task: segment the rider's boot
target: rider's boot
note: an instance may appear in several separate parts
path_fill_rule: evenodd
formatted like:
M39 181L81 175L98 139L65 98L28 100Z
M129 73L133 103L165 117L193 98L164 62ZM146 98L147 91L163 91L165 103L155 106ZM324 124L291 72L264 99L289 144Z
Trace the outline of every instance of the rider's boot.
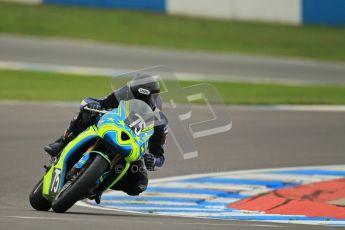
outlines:
M55 157L59 156L59 155L65 146L71 141L79 134L89 126L95 122L95 118L94 116L90 116L90 114L85 112L78 112L73 118L70 123L70 124L65 133L62 137L58 139L54 142L44 147L44 149L50 156Z
M99 195L97 195L94 199L97 204L100 204L101 202L101 194Z
M59 155L65 146L72 140L75 135L72 134L74 133L68 133L66 130L65 134L55 141L56 142L51 143L44 147L44 151L46 151L51 157L55 157L59 156Z
M78 127L81 126L82 114L78 112L73 118L70 123L69 126L65 132L63 136L62 136L54 142L49 144L44 147L44 151L46 151L50 156L55 157L59 156L59 155L65 146L79 134L82 130L82 129Z

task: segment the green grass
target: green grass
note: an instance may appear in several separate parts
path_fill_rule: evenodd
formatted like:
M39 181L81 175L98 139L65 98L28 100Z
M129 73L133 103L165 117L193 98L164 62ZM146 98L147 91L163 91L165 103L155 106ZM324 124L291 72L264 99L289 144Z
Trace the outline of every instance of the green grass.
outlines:
M0 3L0 33L27 34L41 36L52 36L94 40L108 42L178 49L244 53L251 54L263 54L302 57L317 59L345 61L345 28L330 28L318 26L294 26L258 23L249 23L170 16L156 13L140 12L129 12L125 11L56 6L50 5L28 6Z
M110 77L85 77L67 74L51 73L28 71L22 71L0 70L0 99L26 100L37 101L79 101L86 97L102 97L110 93Z
M101 76L97 77L84 77L76 75L27 71L0 70L0 100L8 100L61 101L79 101L86 97L102 97L110 93L110 78ZM212 83L218 90L227 104L273 104L345 104L345 86L334 85L318 86L314 85L310 86L295 86L272 84L231 83L219 83ZM195 82L183 81L184 86L199 83Z

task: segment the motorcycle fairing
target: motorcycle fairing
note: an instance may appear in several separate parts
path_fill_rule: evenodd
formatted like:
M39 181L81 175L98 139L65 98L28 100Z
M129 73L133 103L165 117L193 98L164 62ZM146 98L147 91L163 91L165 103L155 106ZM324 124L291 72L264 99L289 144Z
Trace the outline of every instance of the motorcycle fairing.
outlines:
M120 101L118 108L112 110L101 117L98 122L97 126L91 126L86 130L80 134L65 147L57 163L51 167L44 177L42 195L51 201L64 185L64 181L66 176L66 170L67 164L71 156L81 148L88 143L95 140L100 137L116 148L123 155L126 162L127 162L124 168L117 179L112 182L110 187L112 186L124 176L128 169L131 162L134 162L144 155L148 146L148 141L154 132L152 123L142 129L140 133L136 133L124 123L127 117L128 117L130 112L129 103L125 101ZM104 153L96 153L104 157Z
M44 197L50 199L54 197L62 187L64 185L64 181L66 170L67 163L70 157L80 148L89 142L98 138L96 126L92 126L80 134L73 140L64 148L58 161L55 165L53 165L45 175L43 181L43 188L42 192Z
M113 146L116 146L127 162L131 162L135 161L144 155L147 149L147 142L154 132L153 128L153 124L149 125L140 131L139 135L134 132L129 126L125 124L125 120L129 115L130 111L129 107L128 102L124 101L120 101L118 108L117 108L106 114L102 116L97 125L98 131L98 135L109 143Z

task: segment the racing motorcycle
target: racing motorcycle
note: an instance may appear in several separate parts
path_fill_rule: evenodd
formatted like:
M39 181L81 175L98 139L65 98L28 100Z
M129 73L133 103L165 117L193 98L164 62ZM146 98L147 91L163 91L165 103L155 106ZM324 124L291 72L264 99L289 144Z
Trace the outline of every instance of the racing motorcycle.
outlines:
M43 177L32 190L29 197L31 206L36 210L47 211L51 208L56 212L61 213L66 211L78 201L86 198L93 199L100 197L103 192L116 184L126 173L130 167L130 163L138 160L146 153L148 146L148 140L152 136L155 116L151 108L143 101L134 99L127 101L120 101L118 108L108 111L85 108L97 114L97 123L91 126L80 134L63 149L59 157L52 159L50 165L45 167L46 171Z

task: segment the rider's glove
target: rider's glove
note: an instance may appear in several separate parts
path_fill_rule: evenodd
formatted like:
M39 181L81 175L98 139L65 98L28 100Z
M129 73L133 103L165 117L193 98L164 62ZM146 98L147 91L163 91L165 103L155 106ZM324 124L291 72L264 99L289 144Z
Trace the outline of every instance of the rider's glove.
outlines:
M144 156L144 160L146 168L150 171L154 171L155 168L155 164L156 160L153 154L149 153L146 153Z
M91 109L98 110L102 109L101 108L101 106L99 102L96 101L94 102L89 103L83 108L87 107Z
M85 110L85 108L89 108L97 110L100 110L102 108L100 103L97 101L91 98L87 98L85 99L81 102L81 106L80 107L81 111L91 112L87 110Z
M88 108L98 110L102 109L102 108L101 104L97 101L93 101L91 102L84 104L86 105L81 106L81 110L92 114L96 114L92 111L87 110L84 108Z

